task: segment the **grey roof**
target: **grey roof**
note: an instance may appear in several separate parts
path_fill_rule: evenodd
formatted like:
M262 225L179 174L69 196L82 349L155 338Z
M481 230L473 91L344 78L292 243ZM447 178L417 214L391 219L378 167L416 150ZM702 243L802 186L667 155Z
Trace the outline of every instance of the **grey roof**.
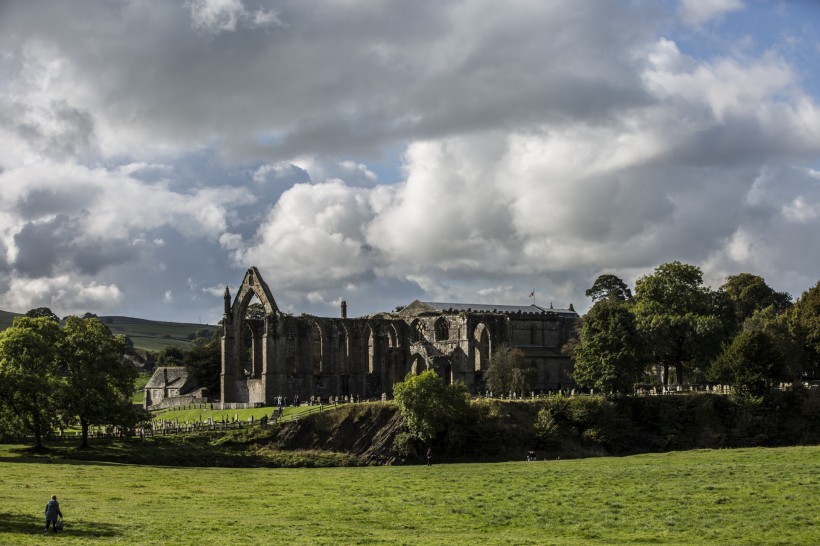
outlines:
M182 389L188 381L188 374L186 368L182 367L160 367L155 369L153 374L145 386L146 389L153 388L178 388Z
M563 316L577 316L576 311L565 309L555 309L545 308L535 305L509 305L487 304L459 303L435 302L419 302L438 312L476 312L480 313L527 314L539 314L554 313Z

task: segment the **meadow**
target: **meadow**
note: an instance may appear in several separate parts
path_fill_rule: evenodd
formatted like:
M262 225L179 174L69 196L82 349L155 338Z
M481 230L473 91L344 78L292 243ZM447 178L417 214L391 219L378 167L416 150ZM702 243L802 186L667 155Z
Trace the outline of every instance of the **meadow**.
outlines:
M0 446L0 544L192 544L555 544L820 544L820 447L689 451L615 458L421 466L295 469L229 468L183 468L95 463L70 463L31 457L20 446ZM61 536L44 539L41 525L44 505L51 494L59 495L67 529Z

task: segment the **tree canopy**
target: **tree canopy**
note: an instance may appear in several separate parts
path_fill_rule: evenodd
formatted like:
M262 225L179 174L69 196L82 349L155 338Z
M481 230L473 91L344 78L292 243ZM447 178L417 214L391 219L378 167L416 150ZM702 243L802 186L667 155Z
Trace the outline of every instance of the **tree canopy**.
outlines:
M684 365L704 367L718 352L726 329L727 304L722 299L702 283L702 273L699 267L677 262L663 264L655 269L654 273L641 278L636 282L634 311L636 318L638 330L652 349L654 359L664 367L664 383L668 384L670 364L675 366L677 383L682 383L684 379Z
M820 280L816 285L802 294L794 305L789 317L790 329L796 341L805 351L805 360L804 373L811 377L817 377L820 370Z
M729 297L733 305L738 326L742 325L743 321L751 317L756 312L771 306L779 314L792 306L791 297L787 292L777 292L766 284L762 277L748 273L741 273L728 276L721 288Z
M626 283L618 277L612 274L605 274L598 276L592 287L586 290L585 295L591 298L594 303L601 301L618 301L622 302L630 300L633 297L631 291Z
M34 317L19 317L14 319L12 326L0 333L0 403L5 406L6 410L14 415L19 425L34 436L36 447L41 448L43 438L59 421L59 397L62 385L57 354L57 346L61 333L58 323L48 316Z
M469 393L463 383L457 382L446 385L434 370L427 370L418 375L409 374L405 380L394 385L394 396L410 435L420 442L428 444L435 442L453 447L457 446L464 437L464 429L470 417Z
M115 336L98 318L82 318L71 316L66 318L64 329L58 347L61 364L66 373L63 407L67 415L78 420L82 430L82 447L88 446L88 429L90 425L113 424L129 425L129 416L133 413L131 399L137 374L134 367L122 359L127 347L124 336Z
M716 360L709 373L711 380L732 383L737 389L755 394L761 394L771 383L785 378L784 356L768 333L757 331L745 331L737 335Z
M579 385L610 393L630 393L634 384L643 376L646 363L646 359L643 341L637 330L635 318L625 304L609 300L599 300L583 319L578 343L573 347L571 355L574 361L574 378Z
M535 370L526 364L523 351L507 345L500 345L493 353L490 358L487 369L484 373L484 382L486 387L493 392L499 394L507 394L515 392L521 394L529 391Z

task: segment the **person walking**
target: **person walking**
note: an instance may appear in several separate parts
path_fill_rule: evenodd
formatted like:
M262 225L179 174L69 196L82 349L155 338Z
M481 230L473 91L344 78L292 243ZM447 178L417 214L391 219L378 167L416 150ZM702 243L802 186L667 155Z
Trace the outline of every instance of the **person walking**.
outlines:
M52 526L56 532L56 523L58 519L63 517L56 495L53 495L46 505L45 510L45 520L46 518L44 534L48 533L49 527Z

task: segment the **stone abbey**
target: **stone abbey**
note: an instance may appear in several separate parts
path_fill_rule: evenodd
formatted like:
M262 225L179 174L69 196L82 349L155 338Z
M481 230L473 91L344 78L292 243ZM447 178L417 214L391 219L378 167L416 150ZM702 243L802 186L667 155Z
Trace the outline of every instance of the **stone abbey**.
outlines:
M381 313L359 318L347 318L346 303L342 301L340 318L296 317L279 310L270 290L255 267L250 267L232 303L229 289L225 290L223 318L221 390L221 403L245 403L251 405L272 405L277 396L326 399L332 396L369 398L392 395L392 385L410 373L417 374L429 369L435 370L446 382L461 381L474 393L483 391L483 376L495 348L506 344L522 351L528 364L535 369L534 391L543 391L572 386L570 359L562 354L559 348L574 335L578 317L571 304L568 309L545 308L535 305L522 306L427 302L415 301L399 311ZM264 318L247 318L247 308L256 296L264 309Z

